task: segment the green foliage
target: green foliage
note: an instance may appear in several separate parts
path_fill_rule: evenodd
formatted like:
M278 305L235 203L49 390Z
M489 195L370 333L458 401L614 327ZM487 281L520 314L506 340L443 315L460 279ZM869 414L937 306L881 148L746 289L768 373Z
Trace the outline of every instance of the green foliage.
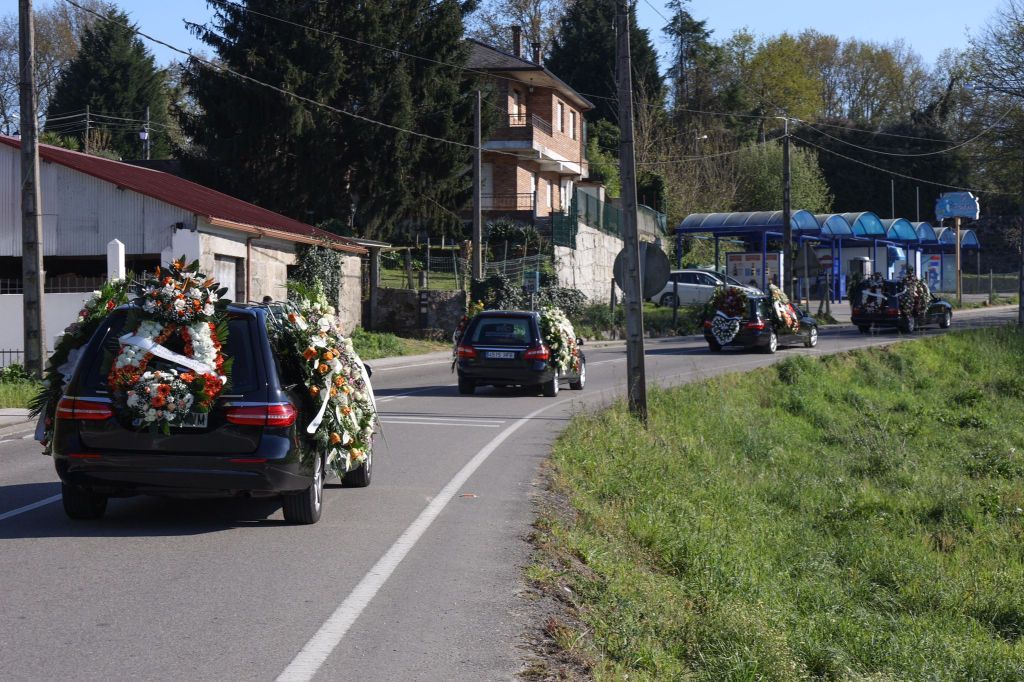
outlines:
M426 353L450 349L450 345L418 339L409 339L396 336L390 333L367 331L360 327L356 327L351 336L354 349L363 360L371 360L384 357L392 357Z
M504 248L507 242L509 249L507 254L510 259L540 253L544 250L544 241L535 226L505 217L489 221L485 227L485 239L491 250L493 260L503 260L506 254Z
M586 305L587 299L583 293L575 289L556 286L543 286L538 296L538 307L553 307L561 309L567 317L572 318L580 314Z
M486 309L493 310L519 310L524 308L527 302L519 281L500 273L496 273L483 280L474 281L471 286L471 294L470 299L474 301L481 301Z
M32 376L25 370L24 366L19 363L14 363L0 368L0 384L7 383L17 383L32 380Z
M762 146L750 146L737 156L737 175L739 179L735 207L735 211L750 211L779 210L782 204L782 192L783 160L781 143L773 142ZM817 155L812 151L791 146L791 203L794 209L803 209L816 213L830 212L832 201L829 188L818 165Z
M637 176L637 202L644 205L664 214L667 205L666 186L666 180L664 175L646 170L641 170Z
M1024 392L998 394L991 385L1020 382L1024 337L1015 328L954 333L939 338L821 358L795 357L773 367L649 393L649 426L632 419L622 403L601 414L578 416L554 447L555 490L569 499L573 510L537 524L543 563L529 574L553 589L570 588L580 625L564 635L597 679L794 680L798 679L1017 680L1024 674L1020 645L1024 619L1021 489ZM970 404L950 410L959 397Z
M137 118L149 107L152 125L159 132L169 124L168 101L164 72L156 67L154 57L132 30L128 14L116 9L105 11L105 19L98 20L84 32L78 54L64 67L47 110L47 118L57 118L70 112L81 112L88 105L93 112L110 116ZM93 119L93 126L109 134L109 145L99 145L122 158L141 158L143 154L138 127L105 126L106 119ZM151 155L155 158L165 157L171 152L167 135L154 132L151 136ZM83 141L84 132L74 134L80 145ZM56 121L54 125L59 126L63 121Z
M80 141L75 137L68 135L63 135L52 132L43 132L40 136L39 140L41 144L46 144L74 151L80 151L82 147Z
M577 91L591 95L595 109L585 114L588 121L606 120L613 123L618 120L616 98L615 63L615 4L604 0L576 0L567 10L563 17L546 66ZM630 5L630 45L636 106L643 107L659 104L663 97L663 81L658 69L657 57L647 29L639 28L636 22L635 7Z
M621 183L617 158L611 153L601 148L597 138L590 138L588 142L586 154L589 164L589 179L602 182L605 187L606 195L610 198L617 198L621 192Z
M316 300L307 295L319 287L330 306L337 308L342 287L341 272L341 262L338 252L325 246L315 245L298 245L296 263L291 275L292 282L298 283L301 288L289 287L289 299L305 297L310 300Z
M473 98L466 95L477 89L476 76L457 68L466 62L469 46L463 39L462 13L471 7L456 0L397 0L393 2L355 3L337 0L301 4L286 0L252 0L244 6L218 2L215 22L195 32L215 52L215 59L240 72L336 108L385 124L379 125L315 107L191 61L184 79L198 106L194 114L186 117L185 126L198 150L187 160L186 170L198 180L255 203L311 223L337 218L346 225L351 217L357 233L370 237L403 236L428 221L434 233L462 234L462 223L450 208L462 205L469 198L468 149L403 132L409 130L448 140L469 140L472 129ZM282 25L252 12L265 13L312 29ZM371 49L355 42L331 37L331 32L387 48ZM406 53L428 58L409 60Z

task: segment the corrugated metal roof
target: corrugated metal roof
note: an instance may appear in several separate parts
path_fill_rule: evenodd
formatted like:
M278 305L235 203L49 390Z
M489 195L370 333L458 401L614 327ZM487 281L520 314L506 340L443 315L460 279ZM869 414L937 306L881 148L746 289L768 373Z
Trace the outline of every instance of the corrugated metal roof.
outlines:
M304 239L324 239L334 242L339 249L363 254L366 250L349 240L171 174L43 144L38 149L41 159L61 165L178 207L196 214L233 223L285 233L282 238L292 235ZM0 135L0 143L20 149L20 140Z

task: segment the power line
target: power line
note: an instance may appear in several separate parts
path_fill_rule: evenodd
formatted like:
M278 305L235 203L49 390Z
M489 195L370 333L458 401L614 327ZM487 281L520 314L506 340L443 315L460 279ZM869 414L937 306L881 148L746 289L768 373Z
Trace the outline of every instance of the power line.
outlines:
M737 154L747 150L763 146L781 139L784 136L778 136L773 138L769 138L762 142L758 142L752 145L743 146L736 149L713 154L688 156L658 161L637 163L637 165L641 165L645 166L670 164L685 161L702 160L722 157Z
M1013 112L1008 108L997 121L976 135L964 141L944 149L930 152L916 153L907 153L889 152L862 146L831 135L802 120L793 119L814 131L830 139L860 150L892 157L901 157L908 158L933 156L948 153L972 143L986 135L998 126L998 125Z
M791 133L792 138L802 143L843 159L872 169L889 175L912 181L939 187L972 192L1001 195L1006 196L1017 196L1009 193L992 190L980 190L973 188L964 187L918 178L883 168L874 165L839 153L825 147L821 146L799 137Z
M434 141L475 150L475 145L447 139L408 129L347 111L264 82L223 65L211 61L152 36L129 24L117 21L85 7L74 0L62 0L81 10L105 20L113 22L154 43L190 58L214 70L232 75L240 79L266 88L305 103L370 124ZM489 148L488 152L523 159L531 159L534 157ZM226 0L216 0L222 3Z

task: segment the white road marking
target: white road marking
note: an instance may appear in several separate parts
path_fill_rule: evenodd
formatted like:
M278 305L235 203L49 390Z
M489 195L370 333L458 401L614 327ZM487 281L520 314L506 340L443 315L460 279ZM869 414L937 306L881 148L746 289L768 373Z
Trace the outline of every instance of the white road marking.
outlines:
M0 521L16 516L21 514L55 502L61 499L61 495L58 494L7 512L0 513Z
M451 359L446 360L414 364L400 365L387 367L373 368L373 373L416 367L428 366L442 364L451 364ZM372 366L372 359L370 363Z
M400 563L469 478L505 440L539 414L573 399L564 399L547 405L516 421L493 439L482 449L455 475L360 581L348 596L306 644L276 680L283 682L311 680L339 643L351 626L388 579Z
M377 403L382 403L403 398L436 389L436 386L431 386L399 394L385 396L377 398ZM445 385L445 387L453 387L457 385L454 383Z
M408 419L427 419L435 421L460 422L473 423L486 423L501 424L506 422L506 419L496 419L465 417L449 417L433 416L411 413L413 414L395 414L383 413L380 418L389 420Z
M401 424L435 426L460 426L471 427L494 428L499 428L501 424L462 423L429 421L412 421L387 419L389 420L384 420L384 424Z

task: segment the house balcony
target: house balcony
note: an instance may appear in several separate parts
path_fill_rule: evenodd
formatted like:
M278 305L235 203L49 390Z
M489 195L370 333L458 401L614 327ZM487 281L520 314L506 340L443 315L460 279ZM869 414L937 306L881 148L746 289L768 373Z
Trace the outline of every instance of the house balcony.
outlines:
M535 114L509 114L497 128L491 132L483 146L485 150L522 152L524 160L532 160L537 162L542 170L585 178L588 171L588 164L584 157L582 143L560 133L556 134L553 130L551 122Z

